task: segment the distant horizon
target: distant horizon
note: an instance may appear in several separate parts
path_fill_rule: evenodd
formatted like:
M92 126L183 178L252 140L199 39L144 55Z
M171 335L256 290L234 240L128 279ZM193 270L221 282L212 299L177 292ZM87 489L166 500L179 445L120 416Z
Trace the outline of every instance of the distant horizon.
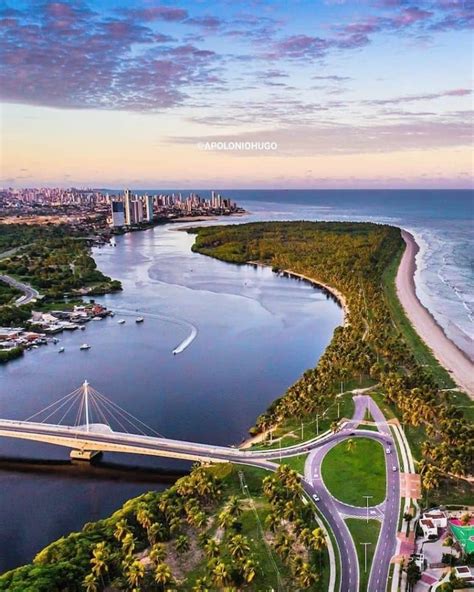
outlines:
M216 191L220 192L229 191L258 191L262 192L283 191L322 191L326 192L355 191L385 192L416 191L428 192L432 191L443 192L461 191L466 192L474 192L474 186L468 187L356 187L337 187L331 188L311 187L307 188L301 187L223 187L215 186L197 187L193 186L185 187L160 187L156 186L144 187L137 187L130 185L125 185L120 187L116 187L76 185L69 185L39 184L37 185L0 187L0 191L5 191L10 189L17 190L40 189L74 189L82 191L89 190L108 192L122 192L126 189L133 191L172 191L176 192L191 191Z
M5 31L0 83L3 147L0 186L49 185L104 186L111 185L152 187L158 175L163 186L217 186L250 188L335 189L471 189L473 180L472 147L472 9L467 0L367 0L311 0L259 2L221 2L178 0L171 6L142 0L106 2L95 0L5 0L0 12Z

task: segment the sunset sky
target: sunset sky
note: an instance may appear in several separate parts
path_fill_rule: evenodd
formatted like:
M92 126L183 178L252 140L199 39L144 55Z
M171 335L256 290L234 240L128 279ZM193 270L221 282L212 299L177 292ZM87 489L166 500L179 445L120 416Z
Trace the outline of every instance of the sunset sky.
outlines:
M206 1L170 2L106 0L99 2L25 2L0 3L2 28L0 81L1 107L1 186L74 186L154 188L286 188L469 187L472 177L472 52L473 0L366 0ZM253 141L276 143L277 150L202 150L198 143Z

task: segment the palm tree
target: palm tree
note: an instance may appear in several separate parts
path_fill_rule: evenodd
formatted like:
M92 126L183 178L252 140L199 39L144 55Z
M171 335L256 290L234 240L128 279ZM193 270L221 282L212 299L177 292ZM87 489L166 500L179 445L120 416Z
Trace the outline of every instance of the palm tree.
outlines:
M143 503L140 503L137 508L136 517L137 521L143 529L148 530L153 522L153 515L151 511L147 505Z
M99 586L97 578L93 573L88 573L85 578L82 585L86 592L99 592Z
M172 573L169 566L165 563L159 563L156 567L154 574L154 579L156 583L160 586L161 590L164 590L166 585L173 583L173 578Z
M466 526L470 524L471 516L471 515L468 511L461 516L460 521L463 526Z
M356 442L351 438L347 440L346 448L347 452L351 453L352 452L353 452L356 446Z
M446 536L442 544L445 547L449 547L450 549L451 555L454 544L454 540L452 536L451 535L447 535L449 536Z
M322 551L326 546L326 539L323 531L322 528L314 528L311 534L312 538L311 543L313 548L318 551Z
M139 561L132 561L127 567L127 575L126 573L128 583L134 588L138 588L138 587L143 579L145 574L145 569L143 564Z
M189 550L190 546L188 537L185 535L181 535L179 536L178 536L175 543L175 547L178 553L180 553L180 554Z
M299 568L297 572L297 576L299 585L303 588L307 588L311 586L315 582L317 578L316 574L312 571L311 566L307 563L303 563Z
M98 578L102 579L104 575L108 572L109 568L107 563L110 558L110 551L105 542L101 542L96 544L92 552L93 556L90 562L92 566L92 573Z
M257 568L258 566L253 559L247 559L242 567L243 576L246 583L250 584L256 576L257 572Z
M229 549L231 554L234 559L241 560L249 553L250 547L247 538L241 534L233 535L228 544Z
M277 530L280 523L280 519L273 513L270 513L265 520L265 524L268 529L272 532L274 532Z
M216 557L220 554L219 545L215 539L210 539L205 545L205 552L208 558L214 558Z
M159 541L163 541L166 537L166 529L163 524L159 522L155 522L149 527L148 532L148 539L152 545Z
M135 539L132 533L128 532L124 537L122 541L122 547L124 554L128 557L132 556L136 545Z
M195 584L192 589L193 592L211 592L210 586L208 581L207 578L203 577L204 578L198 578L195 583Z
M240 500L235 496L231 496L233 497L230 497L226 505L226 509L229 514L234 517L237 518L242 514L242 509L240 504Z
M149 554L149 558L153 565L157 566L156 565L164 561L166 554L166 550L165 546L161 543L155 543L151 548Z
M126 519L122 519L117 522L115 526L114 537L120 542L122 542L125 535L131 532L131 530Z
M214 583L218 586L222 587L226 585L229 580L229 573L227 565L222 561L217 561L212 571L212 575Z

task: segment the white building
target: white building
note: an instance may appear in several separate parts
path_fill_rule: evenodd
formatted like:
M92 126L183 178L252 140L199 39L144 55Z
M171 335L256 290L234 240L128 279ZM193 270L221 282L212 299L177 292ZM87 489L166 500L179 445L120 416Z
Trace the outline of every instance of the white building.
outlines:
M145 218L147 222L151 222L153 221L154 209L154 196L145 195L145 207L146 213Z
M438 529L432 520L428 518L422 517L419 522L421 528L425 539L434 539L438 537Z
M447 515L443 512L439 510L433 510L423 514L423 518L425 518L432 521L434 525L438 528L446 528L448 523L447 520Z

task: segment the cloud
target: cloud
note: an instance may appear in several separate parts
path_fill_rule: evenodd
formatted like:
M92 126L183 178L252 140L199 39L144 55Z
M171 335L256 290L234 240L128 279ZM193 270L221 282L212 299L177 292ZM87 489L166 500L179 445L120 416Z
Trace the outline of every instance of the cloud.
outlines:
M340 82L352 80L352 77L333 75L316 75L311 77L314 80L324 80L336 82Z
M365 104L376 105L384 105L431 100L447 97L461 97L471 95L473 91L470 89L461 88L457 89L453 89L434 93L427 93L415 95L409 95L384 99L376 99L364 101Z
M214 16L207 15L207 16L196 17L190 18L185 21L185 24L196 26L206 30L216 30L223 26L225 23L224 21Z
M256 142L267 141L278 142L278 155L299 157L304 156L397 152L397 151L433 149L445 147L470 146L472 138L471 127L469 123L457 121L448 122L436 121L413 121L394 124L360 125L339 124L329 125L295 126L244 133L194 137L177 137L169 138L170 143L195 145L199 142ZM249 156L238 151L226 153L236 156ZM258 152L258 156L275 156L275 153Z
M185 9L163 6L157 6L159 7L141 8L135 8L119 9L117 13L133 19L145 22L159 21L172 22L181 22L188 18L188 13Z
M219 58L213 51L200 49L191 44L165 45L173 42L172 37L155 31L142 22L153 20L177 21L187 17L186 11L166 7L122 10L117 17L99 15L88 8L86 4L79 0L72 5L65 2L48 2L25 14L17 15L4 22L4 34L0 46L3 66L0 71L0 96L4 101L67 108L119 109L145 111L167 108L182 103L193 86L204 84L213 85L218 80L214 71Z

